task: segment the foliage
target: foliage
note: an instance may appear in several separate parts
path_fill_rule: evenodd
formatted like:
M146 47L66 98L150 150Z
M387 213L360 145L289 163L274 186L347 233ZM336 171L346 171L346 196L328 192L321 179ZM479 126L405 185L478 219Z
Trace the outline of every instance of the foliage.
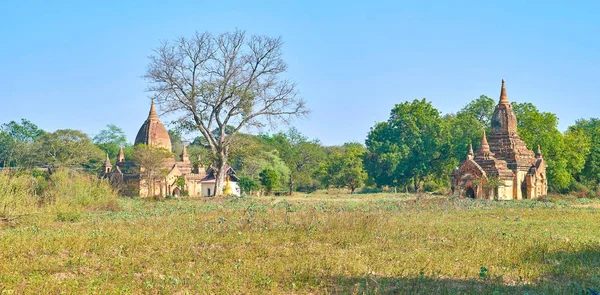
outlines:
M415 191L420 191L421 183L429 176L447 173L449 160L449 132L444 121L441 117L438 110L434 108L430 102L424 99L398 104L392 109L388 122L378 123L369 133L366 142L368 153L366 157L366 167L370 177L374 179L375 183L379 186L404 186L412 183Z
M260 188L258 183L251 178L247 176L242 176L238 178L238 184L243 194L244 193L250 193L259 189Z
M197 33L190 38L181 37L171 42L165 42L153 52L145 77L150 83L149 89L154 93L154 98L166 113L172 112L180 115L178 122L181 129L195 132L200 131L215 158L216 179L215 188L219 195L222 191L225 171L233 140L242 128L263 126L266 121L270 123L284 121L308 113L304 101L297 96L295 84L284 77L287 67L282 57L282 39L263 36L247 36L245 32L237 30L233 32L217 35L207 33ZM216 135L212 130L218 130Z
M366 151L365 147L358 143L345 143L342 149L335 150L330 154L329 154L325 163L323 163L321 169L318 174L326 186L333 186L339 188L348 187L353 194L356 189L364 185L367 178L367 174L363 167L363 158Z
M568 132L572 134L571 142L579 140L581 146L587 147L589 150L584 149L579 155L585 157L585 161L584 168L575 177L579 180L585 182L590 182L595 185L600 183L600 119L594 118L589 119L584 119L578 120L574 126L569 127Z
M125 149L129 147L129 146L125 132L120 128L113 124L108 124L105 129L101 130L98 134L93 137L93 141L95 145L103 151L108 154L111 159L115 159L119 152L121 145Z
M146 179L149 188L148 193L151 196L157 196L154 185L150 185L156 181L161 180L168 174L168 169L165 165L165 160L172 156L172 153L166 149L153 147L142 144L138 144L134 148L133 158L132 159L136 166L136 171L140 174L140 178Z
M45 133L34 124L26 119L21 119L20 124L14 121L4 124L0 127L0 161L3 167L30 167L34 164L32 154L33 143L41 136Z
M288 184L290 196L295 189L302 188L305 190L315 186L315 180L313 176L319 166L325 159L326 155L324 150L318 140L309 141L307 137L303 135L295 128L290 128L287 133L278 133L272 136L264 135L261 137L272 146L278 150L281 158L290 170Z
M13 225L20 222L22 218L44 213L54 215L60 221L67 221L71 222L78 221L82 213L89 210L117 210L119 206L117 202L117 192L104 180L100 180L96 176L62 169L58 169L51 174L44 173L38 170L24 170L16 172L0 172L0 226L4 224Z
M98 168L102 162L103 154L101 150L93 144L92 140L84 133L80 131L69 129L64 129L49 133L45 133L36 140L34 149L37 162L42 165L48 165L51 167L73 167Z
M273 149L268 151L262 150L256 151L255 154L244 157L238 164L242 165L243 169L240 169L240 174L250 177L253 179L258 180L260 176L259 174L266 169L270 169L276 171L278 175L277 182L275 186L279 187L285 185L287 179L289 178L290 170L283 160L279 156L279 150Z
M465 115L472 116L479 123L475 126L480 130L489 128L491 123L491 119L493 115L495 108L495 101L489 97L482 95L480 97L470 102L458 112L457 116Z
M280 174L275 170L271 168L265 168L265 169L261 171L259 175L261 184L263 185L266 191L266 194L269 195L275 187L279 184L280 180Z
M572 132L564 136L558 129L558 119L555 114L547 112L540 112L535 106L530 103L513 103L513 108L518 119L518 129L520 137L525 141L529 149L536 150L540 145L545 160L548 165L547 173L550 189L556 192L564 192L570 187L574 180L574 176L583 168L580 157L584 157L588 154L587 142L573 137L584 135ZM570 145L565 144L566 139Z

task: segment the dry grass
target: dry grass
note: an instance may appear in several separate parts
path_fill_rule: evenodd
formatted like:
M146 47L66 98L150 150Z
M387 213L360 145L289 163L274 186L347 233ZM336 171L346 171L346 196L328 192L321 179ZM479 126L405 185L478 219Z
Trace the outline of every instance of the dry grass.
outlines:
M55 219L33 220L0 231L0 293L80 294L85 293L118 294L262 294L476 294L485 293L508 294L585 294L587 288L600 290L600 211L595 208L576 208L575 205L598 203L578 200L566 201L478 202L403 195L360 195L331 197L322 195L309 197L279 198L169 200L158 202L135 199L121 199L119 211L87 211L77 222L59 221Z

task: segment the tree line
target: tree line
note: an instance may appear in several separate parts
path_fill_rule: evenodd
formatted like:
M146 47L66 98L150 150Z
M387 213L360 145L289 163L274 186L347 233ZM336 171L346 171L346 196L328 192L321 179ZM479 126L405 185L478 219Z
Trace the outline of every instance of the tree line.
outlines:
M443 114L424 98L397 104L391 111L388 121L375 124L368 133L364 144L352 142L337 146L324 146L318 139L310 139L293 127L285 132L257 135L238 133L233 137L227 163L237 171L240 187L246 192L282 193L307 192L334 187L347 189L352 192L367 188L389 189L416 192L420 191L448 193L451 172L464 160L470 143L477 150L483 129L489 131L491 118L496 102L483 94L455 113ZM578 120L564 132L558 131L558 118L555 114L541 111L533 104L513 102L513 108L517 116L519 133L529 149L540 147L548 166L547 174L550 191L557 193L575 192L583 196L595 196L600 190L600 119L595 118ZM3 124L0 128L0 166L5 167L68 167L83 168L93 172L99 171L107 153L114 164L121 145L128 159L136 159L134 147L129 143L123 130L114 125L109 125L93 137L76 130L61 130L46 132L27 119ZM217 160L204 136L200 135L186 145L192 162L207 168ZM173 129L169 131L174 155L178 159L184 144L181 130ZM213 130L212 134L220 134L220 130Z

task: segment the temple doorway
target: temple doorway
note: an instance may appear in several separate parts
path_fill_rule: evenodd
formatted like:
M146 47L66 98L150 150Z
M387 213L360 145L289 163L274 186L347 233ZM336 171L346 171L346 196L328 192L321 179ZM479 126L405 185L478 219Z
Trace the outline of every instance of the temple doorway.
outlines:
M179 187L176 187L173 191L173 196L176 197L180 197L181 195L181 189L180 191Z
M465 192L465 196L468 198L475 199L475 193L473 189L474 188L468 187L470 188L467 188Z

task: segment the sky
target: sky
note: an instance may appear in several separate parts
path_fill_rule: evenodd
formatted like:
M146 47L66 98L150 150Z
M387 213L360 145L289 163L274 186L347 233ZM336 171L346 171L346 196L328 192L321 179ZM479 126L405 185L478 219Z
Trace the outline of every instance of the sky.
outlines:
M163 41L192 35L195 31L219 33L242 29L251 34L281 36L284 41L284 58L289 67L287 76L296 83L311 112L309 117L291 122L300 132L329 146L354 141L363 143L371 127L387 119L394 104L424 97L443 113L456 112L469 102L483 94L498 100L501 78L505 79L509 100L520 102L531 102L541 110L558 114L559 129L564 131L579 118L600 117L600 1L216 1L0 1L0 123L26 118L45 130L77 129L94 136L108 124L114 124L123 129L132 143L149 110L150 93L146 92L147 82L142 78L153 50ZM288 127L278 126L249 132L274 132Z

